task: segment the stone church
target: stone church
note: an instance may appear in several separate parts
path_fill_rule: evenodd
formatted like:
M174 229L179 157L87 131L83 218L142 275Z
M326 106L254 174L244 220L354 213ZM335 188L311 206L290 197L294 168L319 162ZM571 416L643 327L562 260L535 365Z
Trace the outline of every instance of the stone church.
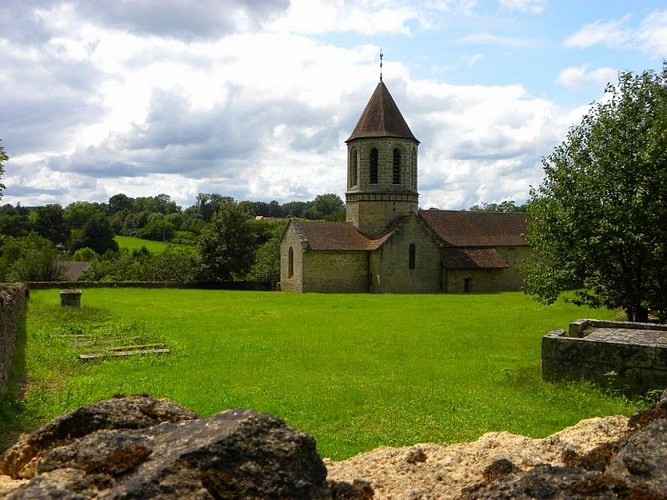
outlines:
M526 230L526 214L438 210L419 210L418 205L418 142L381 78L347 142L347 158L346 222L331 222L290 220L281 240L281 289L285 291L306 292L434 293L443 292L489 292L520 289L521 280L515 265L529 254L529 247L523 236Z

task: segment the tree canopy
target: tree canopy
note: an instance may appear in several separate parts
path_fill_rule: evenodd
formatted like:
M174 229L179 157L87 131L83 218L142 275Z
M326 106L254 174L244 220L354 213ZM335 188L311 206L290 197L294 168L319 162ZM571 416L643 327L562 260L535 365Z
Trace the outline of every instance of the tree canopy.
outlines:
M201 274L203 280L223 282L245 274L254 263L255 251L255 236L248 216L239 205L233 202L227 202L222 205L212 218L210 223L203 229L199 241L199 248L201 256Z
M4 174L4 169L3 162L8 160L9 158L7 154L6 154L2 145L0 143L0 180ZM5 189L5 185L0 182L0 200L2 197L2 190Z
M474 205L469 208L470 211L499 212L505 213L508 212L524 212L528 209L526 205L521 205L517 206L514 200L506 200L499 203L482 203L481 205L477 204Z
M525 290L550 304L566 289L578 288L575 301L582 304L624 309L631 321L646 321L650 311L664 322L667 317L667 63L663 63L662 73L646 71L641 74L621 73L617 84L607 86L605 99L594 105L580 123L569 131L566 138L543 162L545 177L542 185L531 191L528 210L530 215L528 239L534 251L534 258L525 263Z

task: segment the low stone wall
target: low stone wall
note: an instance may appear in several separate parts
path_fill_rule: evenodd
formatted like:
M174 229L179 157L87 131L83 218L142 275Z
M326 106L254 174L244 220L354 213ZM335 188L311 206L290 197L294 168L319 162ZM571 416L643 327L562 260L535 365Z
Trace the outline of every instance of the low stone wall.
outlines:
M570 323L568 331L561 329L549 332L542 338L542 375L545 380L552 381L584 379L622 390L625 394L642 394L653 389L661 389L667 386L667 325L590 320L579 320Z
M24 316L26 299L26 286L19 284L0 284L0 391L6 390L9 378L12 361Z
M28 287L33 290L58 288L62 289L101 288L167 288L190 289L210 289L233 290L260 291L268 291L272 289L271 285L263 282L238 281L232 282L208 282L186 283L170 281L149 282L145 281L103 282L96 282L94 281L88 282L54 281L52 282L28 282Z

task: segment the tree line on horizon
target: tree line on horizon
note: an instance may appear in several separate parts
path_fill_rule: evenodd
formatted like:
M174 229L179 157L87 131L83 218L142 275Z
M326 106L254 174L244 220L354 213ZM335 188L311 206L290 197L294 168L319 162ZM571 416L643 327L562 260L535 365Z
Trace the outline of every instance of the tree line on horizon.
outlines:
M133 198L123 194L113 195L107 203L75 202L64 207L54 204L30 208L6 204L0 207L0 252L0 280L25 281L54 280L62 277L56 260L87 260L93 264L84 279L122 281L145 280L201 281L210 282L249 278L269 282L277 281L279 274L279 256L269 255L269 246L277 254L285 217L331 220L344 220L344 202L335 194L318 195L313 201L287 203L251 201L236 202L233 198L213 193L199 193L193 206L183 209L166 194ZM121 252L115 239L116 234L176 244L164 255L152 255L145 248L132 252ZM212 253L239 253L242 258L233 257L227 266L216 264ZM259 270L248 275L254 264ZM184 246L191 249L190 253L182 252ZM229 239L225 246L217 240ZM230 227L235 225L236 232L230 233ZM255 262L255 255L263 262Z

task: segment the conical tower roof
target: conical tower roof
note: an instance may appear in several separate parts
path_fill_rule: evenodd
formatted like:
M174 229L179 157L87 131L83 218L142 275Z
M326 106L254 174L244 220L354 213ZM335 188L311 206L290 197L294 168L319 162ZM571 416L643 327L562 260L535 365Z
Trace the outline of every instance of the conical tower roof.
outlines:
M419 142L414 136L384 83L381 79L364 110L353 132L346 142L361 138L384 137L399 138L410 139Z

